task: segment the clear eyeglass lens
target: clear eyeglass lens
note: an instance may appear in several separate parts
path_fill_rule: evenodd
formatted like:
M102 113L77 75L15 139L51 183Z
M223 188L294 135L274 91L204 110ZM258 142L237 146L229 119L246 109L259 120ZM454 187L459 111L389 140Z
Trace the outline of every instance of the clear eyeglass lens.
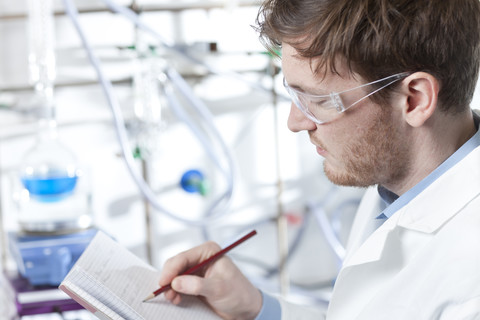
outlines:
M311 97L303 95L300 95L295 91L288 88L288 90L293 101L296 106L313 121L318 123L322 123L332 119L339 114L337 109L332 102L330 97L321 98Z
M303 94L288 86L288 85L284 77L284 85L296 106L310 119L319 124L332 120L348 108L356 104L360 101L381 90L404 77L408 75L408 73L400 73L364 85L341 93L333 93L333 96L314 96L306 94ZM355 102L347 103L345 106L340 95L372 84L385 81L386 80L390 80L390 82L368 94Z
M284 80L284 85L287 91L292 99L294 104L311 120L315 122L320 124L330 120L337 116L338 112L331 99L329 96L325 97L314 97L307 95L303 95L287 85L285 78Z
M315 98L311 99L307 98L302 100L301 102L304 108L306 108L309 113L316 119L315 123L316 122L322 123L330 120L337 116L339 112L338 108L334 104L331 98L330 97L326 98Z

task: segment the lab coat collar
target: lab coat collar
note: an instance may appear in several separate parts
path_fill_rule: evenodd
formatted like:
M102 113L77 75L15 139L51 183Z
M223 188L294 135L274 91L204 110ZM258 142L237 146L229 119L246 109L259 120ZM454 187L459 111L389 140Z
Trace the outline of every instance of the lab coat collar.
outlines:
M398 225L404 228L426 233L434 233L458 212L468 203L480 194L480 147L479 146L453 167L442 175L436 182L431 185L398 212Z
M385 247L389 239L398 223L399 215L394 215L386 221L368 237L365 241L352 255L348 255L346 260L344 261L343 270L350 266L362 264L380 260Z
M480 148L479 146L458 163L451 168L407 204L396 212L386 221L350 256L345 260L344 269L350 266L372 262L380 260L385 249L389 242L399 236L399 226L407 231L419 232L432 235L454 216L468 203L480 194ZM455 177L462 177L461 179Z

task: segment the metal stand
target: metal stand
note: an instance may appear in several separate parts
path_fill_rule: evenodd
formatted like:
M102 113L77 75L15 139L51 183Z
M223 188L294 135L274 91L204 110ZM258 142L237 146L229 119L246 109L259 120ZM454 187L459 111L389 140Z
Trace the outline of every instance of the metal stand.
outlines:
M277 215L276 219L277 227L277 236L279 255L279 275L280 291L283 296L287 295L290 283L288 271L286 266L289 248L288 247L288 231L287 220L284 211L282 198L283 192L283 183L280 165L280 144L279 137L278 114L278 99L274 84L274 79L278 69L274 63L273 59L270 59L270 67L272 79L272 100L274 116L274 138L277 181L276 180L277 188L277 195L276 199L277 203Z
M151 210L151 206L146 198L144 200L145 219L146 237L146 250L147 260L149 264L153 264L153 232L152 227ZM142 157L141 161L143 177L146 183L149 183L148 164Z
M7 261L7 247L6 243L7 239L6 238L4 221L3 212L3 195L2 182L0 179L0 237L1 249L0 247L1 253L1 270L5 272ZM0 177L2 177L3 176L1 166L0 167Z

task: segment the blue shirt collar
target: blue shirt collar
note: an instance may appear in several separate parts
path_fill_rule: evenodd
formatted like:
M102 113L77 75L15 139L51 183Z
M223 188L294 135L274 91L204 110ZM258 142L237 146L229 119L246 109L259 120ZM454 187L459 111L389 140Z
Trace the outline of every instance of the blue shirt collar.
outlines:
M397 211L407 204L436 180L443 174L459 162L472 151L480 145L480 130L478 130L480 121L480 117L474 113L474 119L477 130L476 134L472 137L454 153L426 177L417 184L402 195L399 196L385 188L381 186L378 186L378 193L386 206L381 214L375 219L386 219L392 216Z

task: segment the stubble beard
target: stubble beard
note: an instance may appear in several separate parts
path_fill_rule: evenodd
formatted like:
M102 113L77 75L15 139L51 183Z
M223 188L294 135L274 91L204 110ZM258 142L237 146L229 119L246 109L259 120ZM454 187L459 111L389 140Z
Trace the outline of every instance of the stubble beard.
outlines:
M330 166L327 159L324 162L324 171L328 179L334 184L343 186L366 187L378 184L385 185L390 185L402 180L408 174L409 166L407 147L403 142L400 134L392 124L391 113L381 108L375 121L353 140L352 144L344 146L343 166L341 171Z

